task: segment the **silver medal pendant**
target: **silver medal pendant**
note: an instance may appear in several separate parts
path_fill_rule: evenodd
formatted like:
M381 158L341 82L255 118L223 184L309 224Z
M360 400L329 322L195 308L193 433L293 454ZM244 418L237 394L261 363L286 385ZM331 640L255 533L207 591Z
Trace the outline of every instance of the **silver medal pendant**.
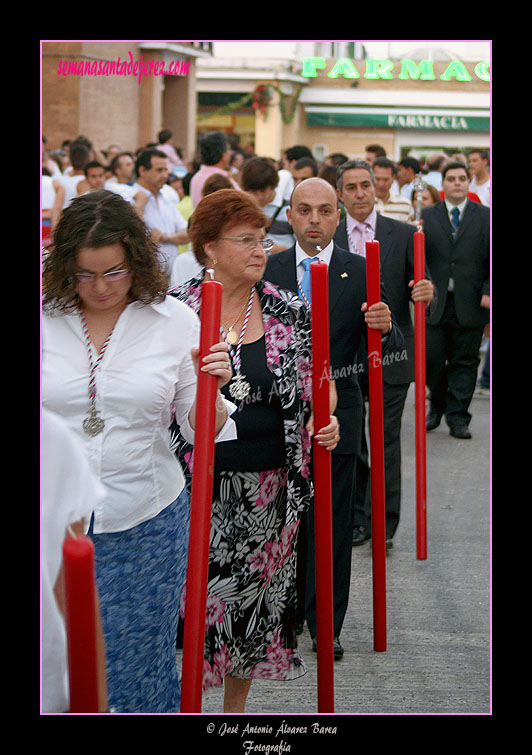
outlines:
M238 372L232 379L229 388L229 392L232 398L239 400L243 400L249 395L251 388L250 384L245 380L245 376Z
M94 406L92 406L90 411L90 415L84 420L82 424L82 428L84 432L91 436L97 435L103 431L104 425L104 420L100 417L97 414Z

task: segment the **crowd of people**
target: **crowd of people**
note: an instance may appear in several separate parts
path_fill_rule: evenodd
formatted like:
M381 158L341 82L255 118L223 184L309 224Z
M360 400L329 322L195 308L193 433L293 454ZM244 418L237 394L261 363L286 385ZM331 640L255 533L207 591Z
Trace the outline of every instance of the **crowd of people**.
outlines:
M401 510L401 421L408 389L414 378L413 302L425 303L427 320L427 386L430 403L425 429L432 432L445 419L452 437L470 440L470 406L477 384L481 347L488 339L490 296L490 181L488 153L438 154L423 163L411 155L395 163L380 145L370 144L361 160L337 152L318 162L304 144L286 149L279 161L242 149L221 132L206 133L190 161L165 129L156 141L132 152L112 143L103 151L81 135L52 152L42 139L43 317L43 593L43 711L66 712L69 705L64 628L61 621L62 571L58 548L67 526L88 534L95 544L97 597L101 631L100 709L121 712L179 712L180 686L175 654L179 617L186 622L186 564L198 369L217 376L218 387L203 686L224 685L224 712L243 712L253 678L295 679L307 670L296 643L306 624L317 651L312 463L312 437L332 454L334 659L344 655L340 637L348 604L352 548L371 540L371 490L367 432L368 328L380 331L382 340L386 527L386 548L391 550ZM310 266L317 258L328 264L331 368L329 424L314 428L311 398ZM198 346L202 282L210 275L223 284L220 340L200 364ZM367 307L364 242L376 239L380 245L382 301ZM426 266L423 280L414 281L414 232L425 232ZM68 503L77 480L93 477L77 507ZM72 447L69 456L47 446L51 436ZM489 351L480 381L489 390ZM69 485L59 485L69 459Z

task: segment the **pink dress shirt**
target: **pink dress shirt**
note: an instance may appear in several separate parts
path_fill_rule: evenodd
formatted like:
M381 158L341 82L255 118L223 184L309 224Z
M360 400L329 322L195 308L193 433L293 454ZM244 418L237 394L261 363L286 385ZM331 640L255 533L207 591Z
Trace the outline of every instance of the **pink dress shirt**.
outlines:
M190 194L193 206L196 207L202 197L202 189L205 182L211 175L218 173L227 176L235 188L240 190L241 188L231 177L226 171L215 166L202 165L197 173L192 178L190 184Z

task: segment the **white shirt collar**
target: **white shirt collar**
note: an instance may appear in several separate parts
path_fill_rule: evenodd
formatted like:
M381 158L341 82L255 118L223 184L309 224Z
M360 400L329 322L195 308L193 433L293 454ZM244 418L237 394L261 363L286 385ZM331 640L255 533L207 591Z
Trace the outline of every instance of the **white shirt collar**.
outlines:
M457 205L454 205L451 203L446 199L445 200L444 199L447 210L449 217L451 213L451 210L456 206L459 210L459 217L461 218L465 207L467 203L468 200L466 196L466 198L463 202Z
M154 301L147 304L138 300L129 303L127 308L136 309L140 309L147 307L151 309L157 313L166 317L172 316L173 308L174 304L168 304L169 300L175 298L168 295L161 301Z
M312 257L312 259L319 259L323 261L328 265L330 264L330 261L334 247L334 242L331 240L327 246L320 252L315 256ZM296 252L296 266L300 265L301 261L309 256L301 247L296 240L295 248Z
M148 189L135 182L131 187L135 194L140 191L141 191L149 195L150 199L153 199L157 203L160 199L164 199L164 193L160 189L156 195Z

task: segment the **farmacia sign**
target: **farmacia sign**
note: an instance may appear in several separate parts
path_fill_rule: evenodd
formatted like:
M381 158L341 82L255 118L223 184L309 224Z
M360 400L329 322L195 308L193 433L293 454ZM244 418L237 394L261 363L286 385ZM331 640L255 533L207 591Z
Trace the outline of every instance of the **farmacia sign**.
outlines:
M443 81L455 80L464 82L473 80L472 76L462 61L456 60L450 61L445 70L439 77L434 72L434 60L422 60L417 63L410 59L404 59L397 61L386 59L375 59L369 58L363 61L357 61L358 66L365 66L363 77L367 79L391 79L434 80L438 78ZM340 76L351 79L360 78L360 74L354 62L349 58L344 57L336 60L327 75L330 79ZM324 57L306 57L302 59L303 65L301 75L309 78L316 77L319 70L325 69L327 64ZM490 61L480 61L475 65L474 74L480 80L490 82Z

